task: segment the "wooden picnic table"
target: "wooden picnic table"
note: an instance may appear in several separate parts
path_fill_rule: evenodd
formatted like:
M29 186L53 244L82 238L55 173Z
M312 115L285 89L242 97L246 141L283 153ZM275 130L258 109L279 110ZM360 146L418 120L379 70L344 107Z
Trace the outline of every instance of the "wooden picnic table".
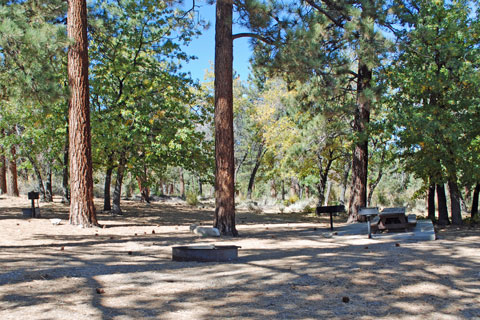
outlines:
M390 208L384 208L379 214L379 220L377 224L376 229L381 230L402 230L406 231L409 225L406 215L405 216L406 208L404 207L394 207Z

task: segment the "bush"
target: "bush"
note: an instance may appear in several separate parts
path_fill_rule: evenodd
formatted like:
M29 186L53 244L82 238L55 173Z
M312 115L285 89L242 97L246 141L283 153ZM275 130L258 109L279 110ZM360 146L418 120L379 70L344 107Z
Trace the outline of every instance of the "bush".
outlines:
M291 205L295 203L299 200L299 197L297 195L293 195L291 196L287 199L284 201L284 205L287 206Z
M313 207L309 205L306 205L303 211L305 213L315 213L316 211L316 207Z
M192 206L196 206L200 203L199 202L197 195L194 191L187 191L186 194L186 200L187 204Z

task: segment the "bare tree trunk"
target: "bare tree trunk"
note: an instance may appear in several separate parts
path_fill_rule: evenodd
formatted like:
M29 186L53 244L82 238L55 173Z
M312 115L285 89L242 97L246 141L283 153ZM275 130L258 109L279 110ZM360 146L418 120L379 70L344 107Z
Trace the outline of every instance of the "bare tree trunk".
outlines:
M479 199L480 187L480 183L477 183L473 192L472 201L471 218L473 219L477 217L478 217L478 211Z
M108 162L106 171L105 175L104 192L104 205L103 210L105 211L109 211L112 209L111 204L111 180L114 167L113 162L113 155L109 155Z
M252 195L252 192L254 184L256 174L260 166L262 157L263 157L264 153L264 145L260 143L255 162L255 164L251 173L247 190L247 199L251 199Z
M179 174L180 186L180 190L181 198L184 199L185 199L185 184L183 168L179 168Z
M468 203L470 203L472 199L472 191L471 186L466 185L464 188L464 193L465 195L463 199L464 199L463 203L464 205L463 209L467 212L469 211L468 208Z
M436 220L435 215L435 184L431 183L428 189L428 197L427 201L428 213L428 218L433 222L437 221Z
M331 191L332 182L330 181L328 181L327 184L327 188L325 197L324 202L324 206L328 206L329 200L330 195Z
M198 177L199 194L200 197L204 196L203 195L203 186L202 181L200 177Z
M113 198L113 206L112 213L115 214L122 214L121 205L120 207L121 197L121 192L124 175L124 171L126 162L126 153L124 150L120 155L119 164L117 168L116 180L114 189Z
M461 225L462 223L461 209L460 202L460 194L456 181L450 179L448 182L451 204L451 210L452 224L455 225Z
M53 202L53 195L52 176L52 164L49 162L47 165L47 174L45 186L45 201L48 202Z
M89 227L98 224L93 199L93 184L91 150L90 116L89 101L88 64L87 12L86 0L68 0L67 26L68 36L72 42L68 51L68 75L70 91L69 114L70 178L71 193L70 216L69 220L71 224Z
M17 175L16 154L16 150L15 146L11 146L11 154L10 159L8 162L8 174L7 193L9 196L13 196L18 197L19 195L18 185L17 180L18 180Z
M215 48L215 160L216 164L215 171L215 189L216 206L214 220L214 227L218 228L223 235L237 236L238 232L235 225L235 197L234 172L235 168L234 157L233 112L233 51L232 22L233 0L217 0L216 5Z
M281 197L283 202L285 199L286 190L285 189L285 183L284 179L282 179L281 184Z
M141 202L151 203L150 202L150 190L148 186L147 187L146 170L145 172L145 176L137 176L137 181L141 196Z
M326 202L325 199L325 192L327 187L328 177L333 160L332 158L333 154L334 153L330 152L330 156L331 157L326 160L327 162L324 169L323 170L323 165L319 164L320 177L320 181L317 185L318 197L319 198L318 202L318 206L322 206ZM321 161L320 158L319 161Z
M383 176L383 170L386 152L383 148L380 161L378 174L375 180L371 183L370 183L368 192L367 201L367 206L371 206L371 202L375 188L377 187L381 180Z
M276 185L275 180L272 179L270 182L270 196L275 199L276 199L277 195Z
M345 163L343 176L341 186L341 190L340 194L339 201L341 205L345 205L345 199L348 182L348 178L350 173L352 163L350 161Z
M235 170L235 179L237 179L238 173L242 165L245 161L250 151L250 150L248 147L243 157L240 161L239 160Z
M437 193L437 197L438 215L439 219L438 220L438 224L443 225L451 224L448 217L448 213L446 197L444 184L437 184L436 187Z
M37 162L37 160L30 155L27 154L27 158L31 164L34 172L37 179L37 187L40 194L40 200L42 201L46 201L46 191L44 185L43 179L40 168Z
M352 182L348 222L354 222L360 220L358 214L358 209L367 205L367 186L368 164L368 137L366 137L366 127L370 120L370 108L371 101L365 91L371 87L372 71L361 59L359 63L357 91L357 106L355 112L353 129L359 139L354 148L352 164Z

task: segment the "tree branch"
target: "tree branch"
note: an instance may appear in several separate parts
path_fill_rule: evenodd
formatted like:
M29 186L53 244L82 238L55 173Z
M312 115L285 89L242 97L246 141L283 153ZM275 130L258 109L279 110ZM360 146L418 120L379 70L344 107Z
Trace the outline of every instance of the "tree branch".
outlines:
M232 35L232 40L233 40L246 37L254 38L261 41L271 45L275 42L271 40L260 35L253 33L240 33Z
M336 19L326 11L318 5L312 0L306 0L307 3L314 8L323 14L331 21L336 25L341 28L343 28L343 26L341 22Z

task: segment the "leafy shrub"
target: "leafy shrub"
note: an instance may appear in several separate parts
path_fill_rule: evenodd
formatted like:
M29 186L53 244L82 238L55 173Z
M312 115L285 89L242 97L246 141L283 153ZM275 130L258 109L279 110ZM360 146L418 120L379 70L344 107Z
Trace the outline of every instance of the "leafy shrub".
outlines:
M314 213L316 212L316 208L309 205L306 205L303 211L305 213Z
M187 204L192 206L196 206L200 203L199 202L197 195L194 191L187 191L186 194L186 200Z
M291 205L295 203L299 200L299 197L297 195L293 195L291 196L287 199L284 201L284 205L287 206Z
M377 193L377 200L380 205L385 206L389 205L389 201L386 196L383 190Z

